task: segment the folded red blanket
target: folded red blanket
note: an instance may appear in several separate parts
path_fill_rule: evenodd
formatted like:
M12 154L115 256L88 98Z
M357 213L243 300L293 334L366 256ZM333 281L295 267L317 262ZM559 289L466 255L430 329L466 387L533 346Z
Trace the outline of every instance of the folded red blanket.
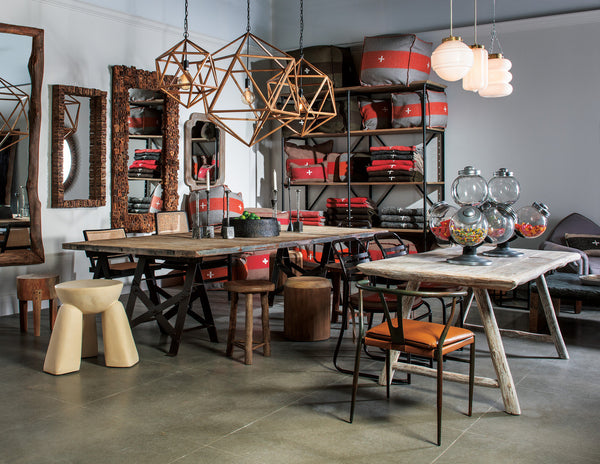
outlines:
M135 152L136 154L151 153L160 153L163 151L160 149L136 149Z
M372 160L371 162L371 166L395 166L410 167L414 167L414 161L410 160L388 160L383 159L379 160Z
M371 152L390 151L414 151L416 148L416 146L384 146L380 147L371 147L370 150Z
M134 168L138 168L155 169L158 167L158 162L155 160L135 160L129 167L130 169Z
M300 213L300 217L303 218L319 218L324 216L324 215L323 211L319 211L301 210ZM291 210L292 217L297 217L298 214L296 210Z
M366 168L366 169L369 174L374 173L385 173L389 171L413 171L416 169L412 166L399 165L393 164L388 165L370 166Z

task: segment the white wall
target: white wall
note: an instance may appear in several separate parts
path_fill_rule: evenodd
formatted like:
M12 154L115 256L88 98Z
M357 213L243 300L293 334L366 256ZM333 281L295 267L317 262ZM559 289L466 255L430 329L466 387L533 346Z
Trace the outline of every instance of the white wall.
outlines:
M142 17L98 7L90 2L71 0L3 0L3 23L43 28L45 32L45 62L42 101L42 118L38 190L42 207L42 231L46 260L44 264L34 266L0 267L0 314L10 314L18 311L15 293L15 277L20 274L49 272L58 273L63 281L89 278L89 263L82 252L62 251L62 242L83 240L82 229L110 228L110 121L111 65L126 65L149 70L155 69L154 59L182 38L183 8L178 23L174 26L149 20ZM55 209L50 207L51 94L50 89L51 84L72 85L108 91L107 178L107 206L99 208ZM190 2L190 11L199 7L201 11L190 24L190 39L211 52L246 32L246 18L245 5L237 1L214 2L204 0ZM253 207L256 203L256 160L262 167L264 155L248 148L228 136L226 142L227 171L225 181L234 191L242 191L246 203ZM253 30L264 31L270 23L270 1L253 2ZM180 138L180 180L179 191L180 197L189 190L183 183L183 146ZM191 112L182 107L180 111L180 136L183 137L183 125ZM136 11L141 14L147 2L138 3ZM130 6L134 2L119 2ZM205 35L208 30L216 36ZM155 5L166 2L151 2Z

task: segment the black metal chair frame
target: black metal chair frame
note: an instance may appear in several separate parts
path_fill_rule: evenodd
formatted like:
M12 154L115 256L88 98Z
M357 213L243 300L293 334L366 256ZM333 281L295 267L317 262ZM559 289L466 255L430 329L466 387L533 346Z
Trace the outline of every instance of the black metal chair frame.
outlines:
M439 297L452 299L450 316L445 324L432 356L437 363L437 445L441 445L442 407L443 379L443 365L444 359L450 359L462 362L467 362L462 359L443 355L444 343L455 315L457 299L467 295L467 291L451 292L441 292L411 291L404 289L385 287L370 285L367 280L356 284L359 291L359 338L356 349L353 377L351 406L349 422L353 422L358 385L361 351L362 345L365 345L365 329L363 319L363 304L364 292L378 292L384 312L385 320L390 337L390 347L397 347L399 351L412 345L405 340L403 324L403 297L435 298ZM473 333L470 344L469 371L468 416L472 416L472 407L474 384L475 338ZM390 397L390 380L392 372L390 348L386 352L386 397ZM393 319L384 294L392 294L396 296L396 318ZM419 322L425 326L434 323L424 322ZM393 325L396 320L398 325Z

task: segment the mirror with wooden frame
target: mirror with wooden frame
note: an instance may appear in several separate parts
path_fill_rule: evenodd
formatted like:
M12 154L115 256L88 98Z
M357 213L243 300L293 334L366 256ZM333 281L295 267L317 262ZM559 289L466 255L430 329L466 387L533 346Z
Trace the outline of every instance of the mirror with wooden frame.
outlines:
M193 113L184 125L184 183L189 186L192 191L205 188L208 180L211 186L224 184L225 170L225 131L209 121L207 115L200 113Z
M41 124L41 97L44 62L44 33L42 29L0 23L0 39L3 44L1 62L10 64L3 67L0 73L9 72L12 65L20 66L19 61L23 62L22 67L27 67L28 83L14 82L19 89L23 83L29 91L29 104L27 109L28 137L19 140L13 154L13 167L22 167L25 187L21 185L20 174L11 179L9 200L16 199L17 203L9 205L7 217L0 220L0 266L39 264L44 262L45 257L42 239L41 222L41 206L38 194L39 156L39 148ZM10 49L15 36L31 39L23 41L24 47L17 50ZM6 204L6 185L2 201ZM20 58L4 59L11 54ZM18 240L12 241L18 235ZM28 234L22 231L29 230Z
M159 197L156 206L160 205L160 211L174 211L178 209L178 197L179 103L159 90L157 73L124 66L112 66L112 114L111 203L111 223L113 228L124 228L128 232L153 232L155 228L154 209L148 209L150 199L155 196ZM150 159L135 157L139 150L145 151ZM146 165L152 163L134 163L137 161L157 161L151 165L155 169L147 169ZM137 172L145 170L153 172ZM161 98L156 98L157 92ZM161 189L161 195L156 194ZM138 164L142 165L138 170Z
M60 85L53 85L52 93L52 207L59 208L82 207L97 207L106 205L106 113L107 93L99 90Z

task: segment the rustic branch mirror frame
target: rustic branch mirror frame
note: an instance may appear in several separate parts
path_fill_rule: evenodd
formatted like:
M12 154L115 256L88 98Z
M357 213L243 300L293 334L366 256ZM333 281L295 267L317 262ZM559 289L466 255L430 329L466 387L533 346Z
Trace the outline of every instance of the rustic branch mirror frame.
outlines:
M31 81L31 90L29 106L29 134L28 145L29 149L28 170L28 176L26 184L30 213L30 237L31 245L30 249L16 250L8 250L0 255L0 266L40 264L44 262L45 257L42 238L41 221L41 205L38 194L39 162L39 147L41 127L41 98L44 64L44 30L36 28L0 23L0 33L28 36L32 38L32 45L28 68Z
M194 140L192 136L192 131L198 122L213 124L215 128L216 143L218 143L218 148L215 153L217 157L219 173L218 177L211 182L211 186L215 186L224 184L225 174L225 131L208 118L207 114L199 113L192 113L189 118L184 124L184 182L193 191L206 188L206 181L202 179L194 179L193 174L193 146Z
M51 207L56 208L98 207L106 205L106 126L107 92L95 89L61 85L52 85L52 173L51 180L52 200ZM65 95L90 98L90 106L89 137L90 142L89 151L89 198L85 199L64 200L65 186L63 171L65 132ZM82 152L86 154L86 149L82 146Z
M128 196L129 192L128 171L129 125L130 106L129 101L129 89L139 89L160 92L156 71L147 71L120 65L112 67L112 98L111 102L112 130L111 179L111 223L113 228L124 228L128 232L154 232L155 228L154 214L150 213L128 213ZM164 108L162 122L162 139L161 182L163 193L162 211L174 211L178 209L178 196L177 189L178 185L179 119L179 103L162 92L164 101Z

